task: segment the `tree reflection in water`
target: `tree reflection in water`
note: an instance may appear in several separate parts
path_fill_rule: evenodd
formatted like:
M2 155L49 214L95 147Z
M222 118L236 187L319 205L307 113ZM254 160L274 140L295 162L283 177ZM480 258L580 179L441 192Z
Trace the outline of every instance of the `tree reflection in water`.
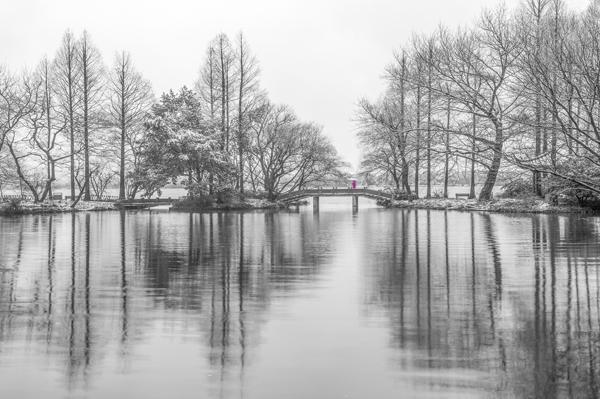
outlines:
M310 290L332 276L333 259L353 245L336 237L354 237L360 248L358 257L346 268L360 270L361 303L348 302L347 306L366 306L369 312L357 314L358 321L385 320L393 351L385 354L395 359L396 378L407 381L418 391L470 393L522 397L598 397L600 308L598 226L596 219L550 215L528 216L412 210L363 210L353 215L322 212L185 214L181 213L122 212L32 216L1 219L0 244L0 369L36 367L43 363L63 376L62 389L67 391L88 390L113 366L125 374L134 373L133 367L166 356L163 346L176 339L184 343L192 358L204 359L208 371L198 377L209 386L208 396L243 397L261 346L270 345L262 336L268 322L281 318L281 305L311 297ZM48 395L65 396L60 387ZM347 282L329 281L333 287Z
M400 356L400 367L405 370L430 370L419 375L418 382L433 389L462 389L503 393L510 397L598 397L600 291L597 220L551 215L520 216L432 211L400 210L379 234L392 236L397 246L380 247L374 244L379 239L365 234L363 248L365 259L377 259L376 265L366 272L371 303L383 305L389 318L394 347L411 356ZM426 252L424 281L420 254L425 246ZM456 370L441 374L431 370ZM410 372L407 378L415 379Z

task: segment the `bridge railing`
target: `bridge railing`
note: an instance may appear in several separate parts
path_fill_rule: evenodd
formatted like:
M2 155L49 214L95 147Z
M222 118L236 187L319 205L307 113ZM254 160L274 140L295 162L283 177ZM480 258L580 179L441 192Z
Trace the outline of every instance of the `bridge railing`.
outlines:
M309 188L290 192L280 195L279 199L283 201L297 199L310 196L324 196L359 195L376 198L389 199L393 199L393 193L381 190L377 190L366 188L339 188L335 187L329 188L317 187L319 188Z

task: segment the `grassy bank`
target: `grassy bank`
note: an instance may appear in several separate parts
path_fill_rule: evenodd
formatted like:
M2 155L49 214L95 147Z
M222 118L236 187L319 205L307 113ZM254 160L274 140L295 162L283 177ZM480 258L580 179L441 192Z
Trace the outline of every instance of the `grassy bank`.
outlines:
M430 199L418 199L411 201L394 201L384 205L388 207L397 208L427 209L444 210L473 211L481 211L505 213L566 213L589 214L598 214L598 212L589 208L567 205L553 205L541 199L531 198L518 199L508 198L497 199L490 201L479 202L473 199L455 199L434 198Z

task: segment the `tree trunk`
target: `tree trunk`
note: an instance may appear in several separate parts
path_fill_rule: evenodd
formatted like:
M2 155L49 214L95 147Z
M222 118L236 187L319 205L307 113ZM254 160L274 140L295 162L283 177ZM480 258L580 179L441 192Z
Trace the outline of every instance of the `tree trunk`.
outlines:
M405 55L403 52L402 59L400 87L400 131L398 141L398 145L402 148L399 148L399 153L401 160L401 176L403 188L410 197L411 193L409 179L409 168L408 163L406 160L406 144L405 121L405 88L404 84L406 71L406 66Z
M16 168L17 173L20 179L20 182L24 183L28 188L32 194L35 203L41 202L40 201L39 195L36 190L32 183L27 180L23 173L22 168L19 162L19 157L17 157L13 147L13 143L8 143L8 147L11 154L13 158ZM23 195L22 190L22 185L21 188L21 195Z
M535 156L539 157L541 153L541 104L540 93L536 94L535 113L536 122L535 131ZM540 196L542 195L541 186L541 175L539 171L535 170L533 172L533 188L535 195Z
M221 88L221 122L222 144L222 149L227 150L227 145L228 137L226 137L226 129L225 125L226 121L226 88L225 73L224 56L223 39L221 36L220 43L220 58Z
M125 186L125 142L126 130L124 114L123 115L121 123L120 152L120 172L119 195L119 199L125 199L126 195ZM122 112L125 112L123 108L122 107Z
M48 160L49 164L49 175L47 180L46 185L40 197L40 201L42 201L42 202L48 197L52 198L52 183L56 180L55 171L55 162L52 158Z
M487 201L492 199L492 191L494 187L501 162L503 141L503 128L501 120L492 120L495 127L495 143L493 149L494 153L490 167L483 187L479 195L479 201Z
M87 43L83 43L82 52L83 92L83 125L84 147L84 201L90 201L90 184L89 143L89 117L88 113L89 111L88 107L89 97L89 82L87 56Z
M125 103L126 99L125 86L126 82L125 59L124 53L121 61L120 94L121 105L120 110L120 125L121 130L120 145L120 166L119 199L122 200L126 198L125 181L125 151L126 129L126 112Z
M476 116L474 113L472 116L472 126L471 149L471 160L470 183L470 188L469 199L473 199L476 198L475 189L475 157L476 143L475 139L476 135Z
M46 106L46 130L47 136L45 153L46 153L47 180L46 187L42 196L42 202L48 194L52 198L53 167L53 163L51 154L51 150L53 146L52 139L52 118L51 113L52 105L51 90L49 84L49 77L48 62L46 58L44 62L44 94Z
M447 114L445 142L445 151L444 174L444 183L443 194L444 198L448 198L448 192L449 170L449 166L450 146L449 142L450 140L450 136L449 134L450 128L451 106L450 99L448 96L447 101Z
M72 201L75 197L75 137L74 114L74 110L72 85L73 85L71 72L69 72L68 82L69 88L68 86L69 96L68 101L69 129L70 151L70 197Z
M239 171L238 169L239 177L238 181L239 187L239 191L243 196L244 190L243 161L243 99L245 79L244 61L244 46L242 41L240 44L240 52L239 56L240 60L240 80L239 85L238 108L238 161Z
M419 198L419 174L420 152L420 121L421 89L420 85L417 86L416 121L416 143L415 166L415 171L414 182L415 194L416 198Z
M426 155L427 159L427 185L426 198L431 198L431 118L432 98L431 75L431 66L432 50L430 44L429 51L428 74L428 78L427 82L428 86L428 94L427 117L427 151Z
M402 154L402 185L404 189L409 196L412 194L409 181L409 166L404 154Z

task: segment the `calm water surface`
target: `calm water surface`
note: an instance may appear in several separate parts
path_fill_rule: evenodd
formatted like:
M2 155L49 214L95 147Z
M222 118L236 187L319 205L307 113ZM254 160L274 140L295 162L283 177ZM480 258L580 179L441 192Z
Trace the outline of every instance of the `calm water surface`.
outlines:
M349 204L328 207L322 199L320 214L313 214L310 207L299 212L193 214L161 212L109 212L0 218L0 397L5 398L425 398L509 398L598 397L600 388L600 219L549 215L528 216L434 211L387 210L364 206L353 216Z

